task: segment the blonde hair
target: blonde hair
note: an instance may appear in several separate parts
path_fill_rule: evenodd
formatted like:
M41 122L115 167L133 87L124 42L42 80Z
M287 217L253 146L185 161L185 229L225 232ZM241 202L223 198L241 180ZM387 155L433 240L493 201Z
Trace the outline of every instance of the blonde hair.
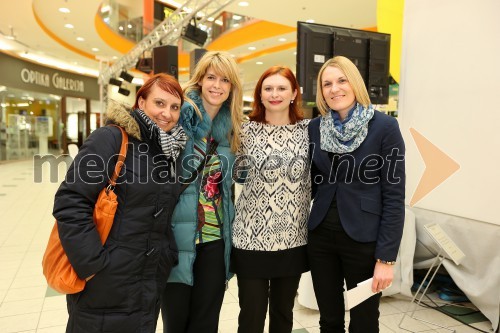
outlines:
M330 110L323 95L322 88L322 75L325 69L330 66L338 68L343 72L352 88L357 102L365 107L372 103L371 102L363 79L358 69L351 60L343 56L335 56L323 64L318 74L317 81L316 101L316 105L322 115L324 115Z
M209 68L211 68L219 75L228 78L231 84L231 91L228 98L230 101L230 110L232 126L232 130L229 134L229 138L232 152L236 152L240 144L240 131L243 115L242 109L243 105L243 96L242 85L239 76L238 68L236 63L229 53L221 51L210 51L205 53L198 63L192 76L184 87L184 94L187 102L191 104L200 118L202 118L201 112L196 104L186 96L191 92L194 91L201 95L201 88L198 83L202 81Z

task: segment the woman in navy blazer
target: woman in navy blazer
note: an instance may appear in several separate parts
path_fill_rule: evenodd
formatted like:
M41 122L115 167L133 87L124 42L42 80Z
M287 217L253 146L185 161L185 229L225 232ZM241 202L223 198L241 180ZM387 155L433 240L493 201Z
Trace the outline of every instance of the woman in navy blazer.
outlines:
M320 322L321 332L344 332L344 278L348 289L356 287L358 283L373 278L371 285L372 291L378 293L350 310L349 333L361 333L379 332L378 324L380 292L391 284L393 277L393 268L397 255L402 235L404 219L405 171L404 159L405 147L396 119L374 110L362 78L357 68L348 58L337 56L325 62L318 74L316 102L321 115L309 123L309 136L311 141L313 202L309 218L308 253L313 284L320 312Z

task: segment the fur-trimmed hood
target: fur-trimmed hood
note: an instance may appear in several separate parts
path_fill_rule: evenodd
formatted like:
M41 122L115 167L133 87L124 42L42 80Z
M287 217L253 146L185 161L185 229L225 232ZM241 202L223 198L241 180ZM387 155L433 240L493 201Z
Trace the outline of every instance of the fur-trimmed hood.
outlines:
M228 101L224 102L216 116L212 121L205 110L199 93L194 91L189 93L187 97L195 103L201 112L203 118L200 119L196 112L194 107L188 102L185 102L181 111L180 123L188 136L193 139L197 140L208 136L210 131L213 138L220 144L227 146L229 145L229 135L232 130L231 115L229 103Z
M110 100L108 106L105 120L105 124L112 123L124 128L128 135L133 137L141 141L141 134L139 125L131 114L131 112L127 106L116 101Z

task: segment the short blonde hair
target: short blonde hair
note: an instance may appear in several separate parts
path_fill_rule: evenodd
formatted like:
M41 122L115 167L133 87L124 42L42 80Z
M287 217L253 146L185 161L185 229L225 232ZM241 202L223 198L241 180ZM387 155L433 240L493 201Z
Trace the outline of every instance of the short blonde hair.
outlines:
M194 72L192 76L184 86L184 92L187 102L192 104L199 117L202 117L200 110L187 96L190 92L195 91L201 95L201 88L198 83L202 81L209 68L211 68L219 75L228 78L231 84L231 91L229 96L232 127L232 131L230 140L231 144L231 151L236 152L240 143L240 131L243 115L243 98L242 85L239 76L238 68L236 63L229 53L221 51L209 51L203 55L197 64Z
M316 105L320 113L324 115L329 112L329 108L323 95L322 88L322 75L325 69L330 66L338 68L343 72L352 88L357 102L365 107L372 103L371 102L363 79L358 69L351 60L343 56L335 56L324 63L318 74L317 81Z

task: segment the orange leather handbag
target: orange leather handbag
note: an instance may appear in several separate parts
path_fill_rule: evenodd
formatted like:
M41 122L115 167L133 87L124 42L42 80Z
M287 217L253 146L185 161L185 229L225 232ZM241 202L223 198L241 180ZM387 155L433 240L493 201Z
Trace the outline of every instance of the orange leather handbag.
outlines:
M56 221L51 232L47 246L42 260L43 272L49 286L60 293L67 294L78 293L84 289L86 281L78 277L69 260L61 244ZM114 172L108 184L100 193L96 202L93 213L93 219L102 242L104 244L110 232L118 204L116 195L114 192L115 185L126 156L128 140L128 134L120 127L116 126L121 130L122 136L122 141L120 151Z

